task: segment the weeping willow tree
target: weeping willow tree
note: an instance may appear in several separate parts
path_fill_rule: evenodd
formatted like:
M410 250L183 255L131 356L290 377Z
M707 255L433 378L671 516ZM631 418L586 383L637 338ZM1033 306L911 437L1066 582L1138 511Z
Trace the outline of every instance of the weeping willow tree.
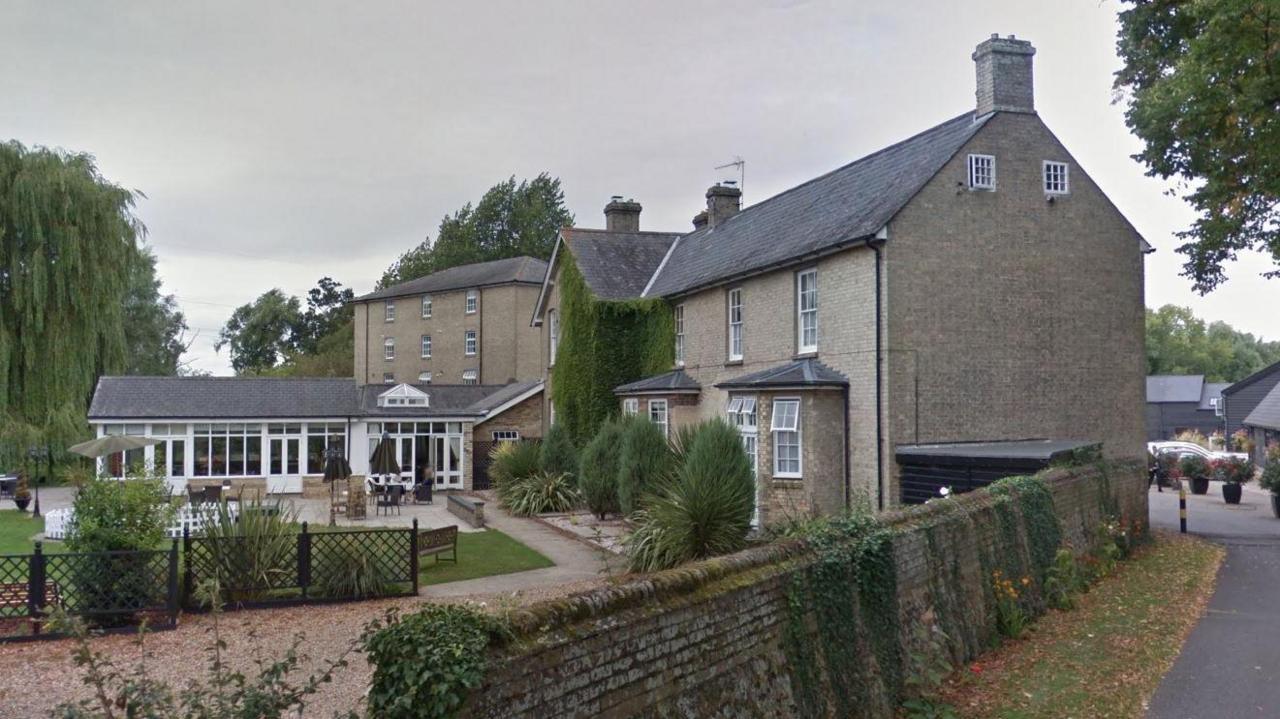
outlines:
M27 148L13 141L0 144L0 469L20 466L30 445L49 451L51 466L68 444L88 434L84 416L98 376L121 371L125 364L124 307L130 269L139 259L138 240L146 231L133 212L136 195L102 178L91 156L41 148Z

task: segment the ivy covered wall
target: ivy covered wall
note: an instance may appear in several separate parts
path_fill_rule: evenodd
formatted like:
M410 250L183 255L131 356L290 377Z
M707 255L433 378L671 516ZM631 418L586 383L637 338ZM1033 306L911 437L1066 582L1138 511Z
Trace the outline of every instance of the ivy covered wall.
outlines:
M670 370L674 361L674 329L672 313L668 304L660 299L609 301L595 299L569 251L559 254L560 269L557 284L560 300L560 336L552 378L552 399L555 404L557 424L563 424L578 447L583 446L603 421L618 411L618 402L612 391L616 386Z

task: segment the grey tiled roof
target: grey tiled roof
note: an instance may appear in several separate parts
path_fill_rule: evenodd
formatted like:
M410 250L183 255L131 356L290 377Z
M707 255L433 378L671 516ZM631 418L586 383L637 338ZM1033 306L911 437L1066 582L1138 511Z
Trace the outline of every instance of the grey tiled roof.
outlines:
M474 407L488 396L505 390L503 385L457 385L435 384L410 384L428 395L428 407L378 407L377 402L378 396L395 385L375 385L363 385L359 389L359 415L367 416L479 416L484 414L486 410L478 410Z
M812 358L806 358L775 367L743 375L733 379L717 383L716 387L728 389L766 389L776 387L794 387L847 386L848 382L845 376Z
M1147 403L1164 403L1183 402L1200 403L1203 390L1204 380L1203 375L1155 375L1147 377L1146 384Z
M1243 424L1267 429L1280 430L1280 384L1274 387L1244 419Z
M1223 390L1232 383L1210 383L1206 382L1203 387L1198 409L1203 410L1210 410L1214 409L1211 400L1221 398Z
M824 253L856 240L872 237L899 211L992 116L976 119L969 112L745 209L713 228L705 227L680 238L645 296L674 296L811 255Z
M512 283L540 284L546 272L547 263L537 258L523 256L455 267L369 293L356 298L357 302L362 301Z
M1239 391L1251 384L1280 370L1280 362L1276 362L1258 371L1239 381L1232 384L1222 391L1224 395L1229 395Z
M588 286L599 299L615 300L639 297L678 234L653 232L615 232L576 228L568 228L562 231L562 236Z
M467 409L478 414L486 414L490 411L542 385L541 381L525 381L512 383L493 392L472 403Z
M681 369L678 369L618 386L613 390L617 394L653 393L668 392L700 392L701 386Z

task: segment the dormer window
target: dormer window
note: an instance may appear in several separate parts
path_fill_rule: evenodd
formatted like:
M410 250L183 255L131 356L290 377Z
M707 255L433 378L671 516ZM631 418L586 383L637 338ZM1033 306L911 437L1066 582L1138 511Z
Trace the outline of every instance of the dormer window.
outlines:
M429 406L429 395L407 384L399 384L380 394L377 401L378 407L418 407L425 408Z
M1062 195L1069 194L1069 168L1068 163L1052 161L1043 161L1043 189L1046 194L1055 195Z
M968 185L970 189L992 191L996 189L996 166L995 157L991 155L972 154L968 156Z
M475 290L467 290L465 297L465 314L473 314L477 312L478 296L478 292Z

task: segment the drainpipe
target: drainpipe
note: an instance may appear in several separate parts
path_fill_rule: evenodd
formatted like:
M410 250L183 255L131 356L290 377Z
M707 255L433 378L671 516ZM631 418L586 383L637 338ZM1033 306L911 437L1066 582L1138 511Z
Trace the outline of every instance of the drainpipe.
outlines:
M887 236L886 228L877 233L876 238L867 244L875 252L875 310L876 326L875 330L876 434L877 479L877 505L879 510L885 510L884 446L883 409L883 353L882 330L884 319L882 313L882 252Z
M849 420L850 406L850 392L847 384L842 389L843 409L844 413L843 420L843 454L844 504L846 511L851 510L851 470L848 452L850 447L850 424Z

